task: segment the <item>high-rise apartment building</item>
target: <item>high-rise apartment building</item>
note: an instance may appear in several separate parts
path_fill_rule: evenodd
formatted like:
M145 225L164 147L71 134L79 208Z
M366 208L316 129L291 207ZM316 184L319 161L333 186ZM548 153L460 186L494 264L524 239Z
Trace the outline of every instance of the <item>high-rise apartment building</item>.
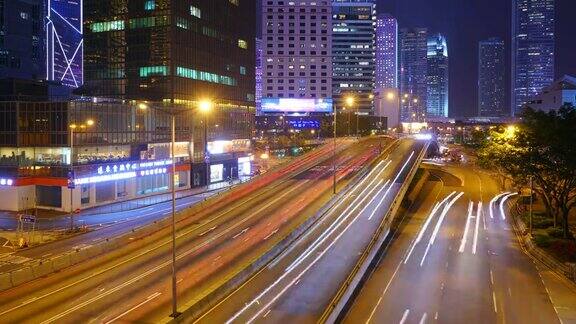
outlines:
M44 34L43 27L44 9L43 0L0 0L0 78L15 78L33 80L45 79Z
M514 0L512 11L512 114L517 115L521 112L523 105L554 81L555 27L555 0Z
M389 14L381 14L377 16L376 25L376 74L375 83L377 89L386 88L398 88L398 24L396 18L395 18Z
M317 111L316 106L326 103L331 112L332 88L331 80L332 74L332 58L331 54L332 40L332 29L331 2L327 0L303 0L294 2L278 0L267 0L262 3L263 28L262 33L262 86L263 108L261 113L308 113Z
M449 111L449 67L448 46L445 36L439 34L429 36L427 46L428 46L427 57L428 64L427 73L427 95L426 99L427 109L427 117L438 118L448 117Z
M479 42L479 50L478 55L479 59L478 68L478 116L483 117L501 117L510 116L510 110L505 108L507 105L505 99L506 96L505 91L506 87L505 80L505 45L503 40L498 38L493 38Z
M407 122L415 122L424 121L426 116L427 100L427 77L428 63L427 58L428 46L428 30L425 28L405 29L400 30L399 42L400 62L400 93L402 97L401 106L401 111L402 121Z
M188 1L164 0L152 0L130 1L127 6L125 1L84 0L85 55L86 91L92 95L140 100L188 102L192 103L208 98L227 106L253 106L255 98L255 41L256 37L255 14L255 1L204 0Z
M355 99L354 109L358 109L360 114L373 114L373 106L376 64L375 59L375 41L376 5L374 0L332 0L332 7L333 22L332 26L333 34L332 50L333 60L333 86L335 105L340 109L345 106L345 98L352 95Z
M83 1L49 0L47 2L46 34L46 50L47 80L56 81L60 82L64 85L74 88L78 88L83 84L84 76L83 68L84 64L83 16ZM98 3L102 6L102 1Z

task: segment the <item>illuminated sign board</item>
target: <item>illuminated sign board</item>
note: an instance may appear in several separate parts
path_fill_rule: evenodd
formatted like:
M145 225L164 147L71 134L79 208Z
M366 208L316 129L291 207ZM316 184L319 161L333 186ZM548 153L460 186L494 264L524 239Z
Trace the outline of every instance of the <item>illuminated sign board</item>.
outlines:
M251 147L251 141L248 139L239 139L235 140L224 140L208 142L207 147L208 145L208 152L211 154L220 154L236 152L245 152L250 151Z
M210 165L210 182L213 183L221 181L223 181L224 177L224 165L222 164L218 164L216 165Z
M333 99L307 99L285 98L262 98L261 111L267 113L332 113L333 109Z
M0 178L0 186L13 186L14 183L15 182L11 179Z
M73 184L79 185L104 182L116 180L123 180L137 177L138 176L146 176L150 175L163 174L167 173L167 168L165 167L171 164L172 160L162 160L160 161L154 161L135 163L126 163L103 166L98 167L96 175L75 179Z
M289 124L291 128L298 129L319 129L320 127L320 121L316 120L288 120L288 124Z

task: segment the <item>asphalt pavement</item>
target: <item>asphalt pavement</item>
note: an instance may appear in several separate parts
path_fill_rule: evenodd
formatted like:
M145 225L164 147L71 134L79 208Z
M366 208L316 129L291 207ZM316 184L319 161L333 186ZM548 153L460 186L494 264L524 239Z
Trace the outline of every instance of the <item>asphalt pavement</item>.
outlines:
M156 323L168 320L170 312L170 233L168 228L146 238L136 239L129 245L111 253L7 291L0 293L0 317L4 322L16 323L138 322ZM327 160L305 172L274 185L268 186L241 199L234 199L213 208L208 207L192 219L179 222L177 261L178 272L177 281L180 311L184 310L184 304L191 303L205 296L234 275L252 263L254 259L270 249L328 201L332 182L331 161ZM380 139L373 139L349 147L338 155L340 185L345 185L356 171L375 156ZM325 156L317 156L317 160L322 161Z
M523 253L511 228L507 209L501 204L506 196L499 191L497 183L488 174L477 171L471 166L445 166L440 170L460 178L460 184L448 175L444 184L441 180L427 183L420 197L398 230L397 237L388 248L381 262L364 286L345 318L343 323L555 323L559 323L559 318L534 263Z
M398 147L387 157L380 160L363 179L348 192L302 237L247 282L202 316L195 322L204 323L246 323L258 322L281 323L316 323L358 260L359 256L371 239L416 161L425 143L411 140L402 140Z

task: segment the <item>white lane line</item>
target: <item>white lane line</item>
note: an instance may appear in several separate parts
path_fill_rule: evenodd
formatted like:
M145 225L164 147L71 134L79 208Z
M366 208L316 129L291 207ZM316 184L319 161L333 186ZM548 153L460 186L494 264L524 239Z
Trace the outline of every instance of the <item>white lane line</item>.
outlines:
M482 202L478 202L478 206L477 215L475 219L475 229L473 243L473 244L472 248L474 256L476 254L477 250L478 237L480 220L482 216Z
M414 250L416 245L420 242L430 223L433 218L433 217L441 206L457 192L454 191L444 198L440 203L436 203L436 204L431 212L428 217L424 225L421 229L416 239L412 245L407 256L404 261L404 264L406 264Z
M400 324L404 324L406 321L410 312L410 310L408 309L406 309L399 323Z
M427 313L424 313L422 316L421 321L420 319L419 324L425 324L426 322L427 317Z
M371 320L382 300L384 295L385 295L391 285L391 284L398 272L402 264L402 262L400 262L396 268L393 274L387 284L381 295L378 300L378 301L372 310L366 322L366 324L368 324Z
M368 220L371 220L379 209L382 204L384 203L385 199L392 188L408 164L412 159L416 151L412 151L410 155L404 164L401 169L397 174L395 178L390 185L384 196L368 218Z
M492 295L494 310L495 311L493 312L498 313L497 302L495 293L493 290Z
M468 215L466 223L464 232L459 249L459 253L463 253L465 251L465 247L467 242L467 238L469 230L470 221L472 217L473 208L474 204L471 200L469 203L468 211Z
M276 228L276 229L266 236L263 240L267 240L269 238L273 235L276 234L279 230L279 228Z
M324 239L333 228L337 227L348 217L350 209L354 206L358 200L362 200L368 196L364 194L392 162L390 161L378 172L378 167L385 161L380 161L374 169L370 171L366 177L359 183L334 207L329 215L335 212L342 203L355 192L362 187L364 183L373 177L368 184L352 202L324 232L303 252L286 270L290 269L296 262L300 262L304 255L313 249L320 241ZM272 267L293 249L297 245L294 244L279 258L275 262ZM304 239L313 231L307 231L307 234L302 238ZM377 172L376 176L373 175ZM328 217L324 217L326 220Z
M233 236L233 239L235 239L244 234L248 231L250 227L243 229L242 231Z
M420 263L420 267L422 267L424 263L428 253L431 247L434 243L441 226L448 212L452 207L457 200L464 195L464 192L460 192L456 197L452 198L452 200L446 205L445 206L439 219L434 229L434 231L428 244L424 255Z
M119 319L138 308L151 301L161 295L160 291L155 293L149 296L142 302L131 308L123 313L112 319L104 323L107 324L111 323Z
M197 235L201 237L217 228L217 226L213 226L213 227Z
M517 193L510 193L506 195L501 199L499 207L502 219L503 220L507 219L506 218L505 212L504 209L504 205L507 200L511 197L515 195L517 195Z

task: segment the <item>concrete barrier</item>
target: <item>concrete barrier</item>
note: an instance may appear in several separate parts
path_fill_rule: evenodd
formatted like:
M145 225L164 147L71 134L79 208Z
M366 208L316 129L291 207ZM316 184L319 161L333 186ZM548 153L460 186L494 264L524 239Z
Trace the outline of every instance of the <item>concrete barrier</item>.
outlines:
M32 269L32 267L25 267L23 268L18 270L11 273L12 277L12 284L13 286L17 286L35 279Z
M45 262L40 262L37 264L31 267L33 272L34 278L38 278L46 276L52 273L53 273L52 262L50 261L43 261Z
M9 289L13 287L11 277L11 273L0 273L0 291L3 291Z
M64 254L56 257L52 259L52 267L54 272L61 270L70 266L71 264L70 260L70 256L68 254Z

